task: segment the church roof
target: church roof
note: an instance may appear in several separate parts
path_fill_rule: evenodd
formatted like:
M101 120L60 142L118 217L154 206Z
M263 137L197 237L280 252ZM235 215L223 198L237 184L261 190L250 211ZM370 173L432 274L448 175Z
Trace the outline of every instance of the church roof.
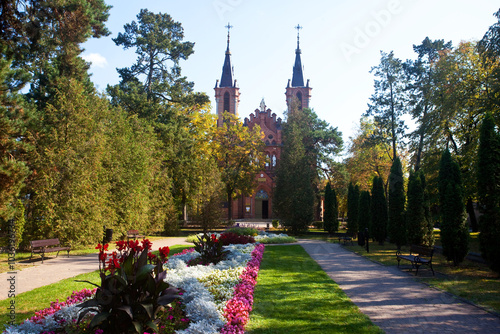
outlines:
M228 32L227 47L225 55L225 59L222 72L221 80L219 86L220 87L233 87L233 77L234 77L232 64L231 63L231 53L229 47L229 43L230 39L229 30L232 26L228 23L227 28L228 28Z
M302 65L301 60L301 52L299 44L299 31L302 27L298 24L296 28L298 30L297 39L297 48L295 52L296 56L295 59L295 63L293 69L292 83L292 87L304 87L304 82Z

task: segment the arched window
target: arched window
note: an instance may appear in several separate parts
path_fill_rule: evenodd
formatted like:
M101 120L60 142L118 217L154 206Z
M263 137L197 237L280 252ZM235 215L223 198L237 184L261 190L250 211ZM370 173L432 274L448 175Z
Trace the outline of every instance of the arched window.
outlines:
M229 92L225 92L224 95L224 107L223 111L231 112L230 111L230 96Z
M266 154L266 159L267 157L266 161L265 166L267 168L269 168L270 164L270 158L269 154Z
M276 167L276 155L273 154L271 162L271 165L273 168Z
M299 90L299 92L297 92L296 96L299 102L299 110L303 109L302 108L302 94Z

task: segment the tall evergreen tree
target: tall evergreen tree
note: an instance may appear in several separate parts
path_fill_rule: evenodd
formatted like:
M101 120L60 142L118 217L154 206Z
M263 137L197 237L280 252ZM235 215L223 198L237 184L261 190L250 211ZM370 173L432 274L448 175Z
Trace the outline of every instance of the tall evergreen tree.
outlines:
M449 261L453 261L453 265L457 265L463 261L468 252L469 242L469 235L466 221L461 174L458 164L452 158L449 150L445 150L441 158L439 174L439 189L441 220L441 240L443 248L443 253Z
M283 127L283 141L287 143L283 148L279 164L276 175L276 187L273 196L274 209L277 215L281 220L283 226L295 234L306 231L314 216L314 199L313 180L315 176L311 156L308 156L305 145L307 132L307 115L301 112L297 112L290 114L287 121Z
M404 181L401 160L397 156L391 167L391 172L389 176L389 195L388 218L388 234L391 242L397 245L398 251L406 242L406 227L404 214L405 204Z
M359 229L358 222L359 194L359 185L354 185L350 182L348 192L348 222L347 226L348 232L356 235Z
M407 237L408 243L415 245L421 245L424 243L424 239L427 233L427 222L425 218L424 205L424 190L422 187L422 181L418 172L411 172L408 180L407 197L406 219L407 233Z
M383 245L387 237L387 228L388 220L387 203L385 195L384 187L382 178L378 177L374 177L373 182L372 189L371 212L371 234L379 244Z
M338 207L336 195L334 188L331 187L330 183L329 181L325 189L324 204L325 208L324 209L324 230L330 233L335 233L338 229Z
M358 229L360 232L364 232L366 228L368 228L371 235L370 218L371 199L370 192L368 191L361 191L359 199L358 214Z
M488 262L493 270L500 272L500 172L500 134L495 129L495 124L492 116L489 112L481 125L480 144L478 154L478 191L480 206L482 213L480 220L480 242L482 255Z
M405 98L403 80L404 75L402 61L395 57L392 51L388 54L381 51L381 59L379 65L370 70L376 77L374 84L375 91L370 98L371 102L365 116L374 116L374 120L380 132L379 136L380 140L384 140L388 139L392 148L392 160L396 159L397 153L397 148L400 143L398 138L404 134L405 126L402 117L405 105L404 100Z

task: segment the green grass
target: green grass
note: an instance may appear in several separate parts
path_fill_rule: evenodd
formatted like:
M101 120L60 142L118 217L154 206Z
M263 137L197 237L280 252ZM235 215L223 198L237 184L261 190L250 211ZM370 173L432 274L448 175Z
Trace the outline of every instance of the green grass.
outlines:
M254 296L254 303L246 333L250 334L267 333L284 333L288 334L297 333L303 334L308 333L383 333L378 327L372 324L368 317L362 314L339 287L299 245L266 247Z
M62 280L58 282L16 295L15 299L16 311L16 323L21 323L26 319L31 317L38 311L50 307L50 303L57 300L63 301L70 296L73 291L78 291L87 288L92 289L95 287L90 284L82 282L76 282L76 280L86 280L97 284L101 281L97 270L93 272L84 274ZM7 323L8 319L7 308L10 304L10 299L0 300L0 324ZM186 245L175 245L170 247L170 255L181 252L183 249L193 247ZM0 330L4 329L2 326Z
M453 266L451 262L448 262L444 256L435 252L433 258L433 266L436 276L432 276L429 269L424 267L419 271L419 275L416 279L451 293L483 307L488 310L498 313L500 313L500 278L498 274L489 269L486 264L465 260L458 266ZM369 246L370 251L368 254L365 248L357 245L355 241L354 246L348 244L344 247L361 255L388 266L397 266L396 253L396 246L390 243L386 243L382 246L371 242ZM402 253L408 254L409 246L402 246ZM408 268L409 263L405 263L401 262L401 267Z

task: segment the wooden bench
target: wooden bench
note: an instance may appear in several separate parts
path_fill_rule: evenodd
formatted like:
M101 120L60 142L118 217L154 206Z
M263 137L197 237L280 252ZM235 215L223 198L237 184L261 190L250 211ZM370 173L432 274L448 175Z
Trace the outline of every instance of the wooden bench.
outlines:
M330 235L331 236L335 238L338 238L339 244L343 241L344 245L348 242L351 242L351 246L353 243L353 238L352 234L348 233L347 233L336 232Z
M58 237L53 239L34 240L30 241L31 253L30 261L32 260L33 254L40 254L42 258L42 264L46 253L53 252L57 252L56 258L60 251L67 251L68 256L69 258L69 253L72 247L61 246Z
M128 240L132 239L137 240L135 239L140 238L144 239L146 237L143 235L139 234L138 230L128 230L127 233L127 238Z
M401 260L405 260L411 262L412 268L416 268L416 275L418 275L418 270L421 265L425 265L429 266L432 271L433 275L435 275L432 266L432 259L434 251L434 248L430 248L425 246L411 245L410 248L410 255L402 255L400 251L396 253L398 264L398 268Z

